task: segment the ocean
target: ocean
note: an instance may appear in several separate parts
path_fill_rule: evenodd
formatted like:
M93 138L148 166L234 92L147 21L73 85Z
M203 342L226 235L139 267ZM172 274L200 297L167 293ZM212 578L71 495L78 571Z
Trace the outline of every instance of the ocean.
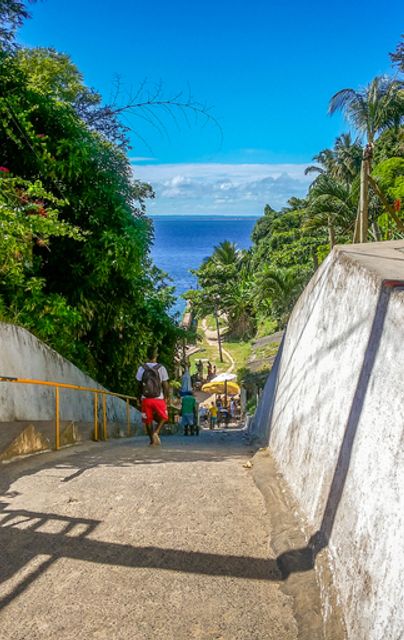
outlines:
M246 249L251 245L251 233L258 217L230 215L222 216L210 215L153 215L152 219L154 224L155 239L152 251L152 256L154 263L171 277L176 288L177 301L173 311L183 313L186 302L179 296L188 290L196 286L196 278L188 270L198 268L204 259L212 254L214 247L224 240L228 240L237 244L239 248Z

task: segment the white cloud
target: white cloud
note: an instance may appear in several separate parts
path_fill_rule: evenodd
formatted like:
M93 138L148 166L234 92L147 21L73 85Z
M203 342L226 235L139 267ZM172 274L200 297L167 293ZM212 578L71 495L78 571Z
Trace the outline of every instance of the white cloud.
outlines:
M306 164L245 164L191 163L189 164L151 164L133 167L135 177L143 181L150 182L156 193L155 201L149 204L149 211L157 213L241 213L260 214L267 203L276 208L283 207L291 196L303 197L313 177L303 175Z
M129 158L132 163L141 162L149 162L154 161L157 159L153 157L134 156Z

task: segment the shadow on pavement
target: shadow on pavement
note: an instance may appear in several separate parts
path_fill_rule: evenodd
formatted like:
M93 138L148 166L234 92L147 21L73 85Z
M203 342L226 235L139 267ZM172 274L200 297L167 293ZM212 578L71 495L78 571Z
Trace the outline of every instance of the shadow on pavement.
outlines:
M150 546L135 546L101 541L89 537L96 529L101 521L20 510L11 510L6 503L0 503L0 548L2 552L0 558L0 584L13 577L38 556L46 556L45 560L28 573L24 569L22 579L7 593L0 598L0 610L5 607L21 594L55 562L61 558L67 558L106 565L153 569L216 576L226 576L243 579L279 581L283 579L282 570L284 553L276 559L218 554ZM305 571L313 568L304 556L300 557L295 551L293 555L293 571Z
M279 581L285 579L291 571L307 571L313 567L312 556L308 557L305 550L281 554L278 558L267 558L227 555L152 546L134 546L97 540L93 535L101 521L55 514L13 509L10 503L19 493L10 489L11 484L20 478L48 470L58 470L62 473L59 482L72 482L90 470L99 467L119 467L168 463L184 463L197 461L218 462L228 458L244 458L254 452L245 448L241 432L232 434L211 433L184 443L182 438L167 437L166 448L147 448L146 440L120 441L109 444L89 445L86 451L76 448L64 451L62 456L56 452L34 457L6 465L0 479L0 496L5 501L0 503L0 582L3 588L0 598L0 609L4 608L27 589L59 559L66 558L105 565L123 566L135 569L142 568L245 579Z

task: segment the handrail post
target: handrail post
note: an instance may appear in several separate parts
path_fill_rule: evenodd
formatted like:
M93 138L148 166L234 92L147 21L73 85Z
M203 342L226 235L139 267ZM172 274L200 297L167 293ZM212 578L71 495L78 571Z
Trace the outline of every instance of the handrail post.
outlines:
M127 434L129 438L131 434L130 413L130 410L129 399L126 399L126 408L127 426Z
M107 432L107 412L106 395L104 392L102 395L103 421L103 440L107 440L108 437Z
M55 386L55 448L56 450L60 449L60 407L59 388Z
M94 441L98 441L99 437L98 428L98 394L96 391L94 394Z

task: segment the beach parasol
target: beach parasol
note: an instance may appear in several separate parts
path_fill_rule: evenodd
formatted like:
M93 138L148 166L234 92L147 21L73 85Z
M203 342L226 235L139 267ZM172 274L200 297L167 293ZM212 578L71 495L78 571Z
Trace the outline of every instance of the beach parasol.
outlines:
M228 394L233 395L240 393L240 389L239 385L235 381L237 377L235 374L227 373L222 373L203 385L201 390L206 393L217 394L223 394L227 397Z

